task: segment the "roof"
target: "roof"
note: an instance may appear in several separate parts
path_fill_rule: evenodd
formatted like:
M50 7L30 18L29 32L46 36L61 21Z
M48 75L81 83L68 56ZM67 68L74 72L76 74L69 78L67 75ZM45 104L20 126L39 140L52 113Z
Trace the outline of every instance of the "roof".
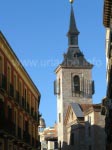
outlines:
M82 110L81 109L79 104L77 103L72 103L70 104L77 118L78 117L84 117L83 114Z
M87 110L94 105L92 104L80 104L80 106L83 112Z
M64 58L61 64L59 65L58 66L55 70L55 72L59 71L61 67L62 68L71 69L69 68L76 69L74 68L79 69L92 69L93 65L94 64L89 63L85 58L83 54L80 50L78 44L78 36L79 32L76 25L75 17L73 9L73 7L71 4L71 8L70 21L69 30L67 36L68 34L68 42L69 46L67 51L64 55Z
M67 110L64 121L64 124L67 125L67 121L70 117L71 111L72 110L76 117L78 121L84 121L83 118L87 115L92 112L100 112L101 110L101 104L80 104L72 102L72 103L69 104Z
M110 27L110 16L112 19L112 0L104 0L104 4L103 17L103 23L105 27Z
M77 28L74 14L73 7L71 4L71 9L70 22L69 28L68 35L70 34L74 34L78 35L79 33L78 29Z
M91 112L100 112L101 110L101 104L89 104L91 105L87 104L82 104L80 105L84 113L85 114L89 114ZM86 105L87 105L87 106L86 107Z
M64 56L64 59L61 65L63 66L70 67L77 67L84 68L82 67L91 68L94 66L88 62L84 57L83 53L80 51L79 47L69 47L67 52Z
M44 128L46 127L46 124L44 118L40 117L39 122L39 127Z
M18 64L20 64L21 69L22 68L26 75L29 79L36 90L38 92L39 96L39 102L40 100L41 95L38 89L31 78L26 70L23 66L22 64L14 52L10 45L1 31L0 32L0 36L2 39L6 44L9 48L15 59L17 60Z
M77 118L78 117L84 117L84 114L91 111L100 111L101 109L101 104L80 104L76 103L72 103L70 104Z

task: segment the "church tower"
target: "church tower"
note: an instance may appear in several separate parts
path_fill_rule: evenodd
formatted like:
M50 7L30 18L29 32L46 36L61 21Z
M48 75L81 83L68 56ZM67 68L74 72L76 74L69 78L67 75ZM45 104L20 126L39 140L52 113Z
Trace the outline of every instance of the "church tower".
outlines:
M91 72L93 65L88 62L85 58L84 55L79 48L78 42L78 38L79 32L77 28L72 4L71 2L71 7L70 20L69 29L67 34L68 40L68 49L64 56L62 63L56 68L55 72L57 77L55 82L54 83L54 91L57 96L57 110L58 134L58 140L60 147L62 147L64 143L65 141L66 143L66 133L64 125L64 119L68 105L72 102L78 103L81 104L92 104L92 94L94 94L94 82L92 81L92 77Z

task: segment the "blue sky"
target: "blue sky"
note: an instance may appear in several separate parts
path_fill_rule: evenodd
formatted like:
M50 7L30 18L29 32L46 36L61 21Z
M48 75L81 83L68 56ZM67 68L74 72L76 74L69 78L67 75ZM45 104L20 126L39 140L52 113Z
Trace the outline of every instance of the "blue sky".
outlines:
M54 71L58 64L62 62L63 57L63 53L67 52L68 44L66 34L68 30L69 25L70 7L69 0L45 0L41 1L33 0L1 0L0 9L0 29L3 33L14 51L23 64L23 65L29 74L41 93L40 111L45 119L47 126L52 126L56 120L56 98L53 92L53 83L56 77ZM93 103L100 103L106 92L106 77L105 51L105 29L103 25L103 0L75 0L74 4L73 4L77 26L80 32L79 39L79 46L81 50L84 54L87 60L94 64L93 72L93 78L95 81L95 93L93 97Z

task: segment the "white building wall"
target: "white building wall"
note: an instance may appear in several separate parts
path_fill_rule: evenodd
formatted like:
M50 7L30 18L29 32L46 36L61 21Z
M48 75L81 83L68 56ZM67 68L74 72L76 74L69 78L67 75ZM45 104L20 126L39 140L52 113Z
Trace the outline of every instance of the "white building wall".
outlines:
M108 71L110 68L108 67L110 67L109 63L109 59L110 47L110 28L107 28L106 31L106 61L107 75L107 84L108 82Z

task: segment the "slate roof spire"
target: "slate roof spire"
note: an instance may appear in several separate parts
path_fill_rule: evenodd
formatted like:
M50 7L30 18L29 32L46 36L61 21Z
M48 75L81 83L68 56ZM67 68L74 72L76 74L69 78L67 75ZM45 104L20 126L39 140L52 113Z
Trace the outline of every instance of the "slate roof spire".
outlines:
M79 32L76 25L75 17L73 7L71 2L71 8L70 21L68 35L67 33L68 39L68 45L70 46L73 45L71 46L76 45L74 46L78 45L78 36Z
M76 25L74 12L73 7L73 1L75 0L70 0L71 6L70 21L69 30L67 34L68 38L68 49L66 53L64 55L64 59L62 63L60 64L65 67L79 68L83 69L82 68L90 69L94 66L88 62L85 58L83 53L80 51L78 43L78 38L79 32Z

